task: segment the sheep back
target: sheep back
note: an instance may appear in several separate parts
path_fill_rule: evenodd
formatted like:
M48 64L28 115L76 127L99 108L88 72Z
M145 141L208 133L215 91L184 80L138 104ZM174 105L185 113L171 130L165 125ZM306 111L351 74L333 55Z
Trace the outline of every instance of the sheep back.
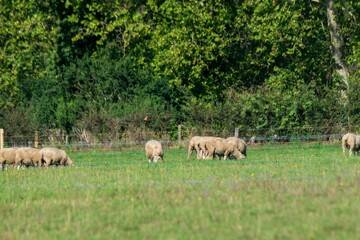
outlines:
M41 158L42 160L41 154L39 149L29 147L26 147L22 148L18 148L16 151L15 161L15 165L19 167L23 165L28 166L41 166Z

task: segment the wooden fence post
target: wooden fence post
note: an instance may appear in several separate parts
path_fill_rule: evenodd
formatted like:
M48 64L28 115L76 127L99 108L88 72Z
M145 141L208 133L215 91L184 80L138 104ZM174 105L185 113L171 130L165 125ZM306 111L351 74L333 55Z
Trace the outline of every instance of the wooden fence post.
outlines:
M34 148L38 148L39 141L38 136L38 131L35 131L34 147Z
M181 125L178 125L178 143L181 143Z
M0 128L0 149L3 149L4 145L4 129L2 128Z
M235 134L234 132L235 137L239 137L239 128L235 128Z

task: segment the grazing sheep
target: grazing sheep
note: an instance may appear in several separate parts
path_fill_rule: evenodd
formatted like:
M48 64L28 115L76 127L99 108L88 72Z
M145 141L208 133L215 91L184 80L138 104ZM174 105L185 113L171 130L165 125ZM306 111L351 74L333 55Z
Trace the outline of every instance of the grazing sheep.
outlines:
M19 169L23 166L30 167L28 166L40 167L41 165L41 161L42 157L39 149L29 147L25 147L23 148L19 148L16 150L15 163L15 168L16 166L18 170Z
M17 148L5 148L0 150L0 158L1 170L5 170L6 165L12 164L16 164L15 163L16 152Z
M55 165L57 166L59 165L68 166L72 166L73 164L73 162L64 150L53 147L45 147L40 150L42 157L43 164L46 168L47 167L51 165Z
M345 153L345 149L348 148L349 148L349 155L351 156L353 152L359 154L360 148L360 136L350 133L346 133L342 138L342 150L344 155Z
M199 144L201 158L204 159L209 159L210 157L209 148L208 150L207 143L213 141L215 139L217 139L217 137L213 137L205 136L207 137L202 137Z
M219 138L213 138L205 142L206 150L207 148L208 152L207 158L211 157L213 158L215 154L219 159L222 155L224 158L225 161L229 155L233 155L236 159L240 159L244 157L243 156L239 150L237 149L236 144L235 142L226 140L227 139Z
M189 142L188 152L187 159L189 160L192 154L192 153L194 149L197 154L197 159L201 158L200 157L200 153L199 142L201 138L202 137L196 136L195 136L191 138Z
M205 146L205 142L213 138L214 137L198 136L194 136L189 142L188 154L187 159L189 160L192 154L193 150L195 150L197 154L197 159L205 158L207 154L206 148Z
M239 138L235 137L230 137L225 140L231 141L236 143L236 146L237 148L243 156L242 158L246 158L247 157L246 148L247 150L246 144L247 143L243 140Z
M155 140L151 140L147 142L145 146L146 156L149 160L150 164L152 162L156 163L161 159L163 159L163 151L162 146L160 142Z

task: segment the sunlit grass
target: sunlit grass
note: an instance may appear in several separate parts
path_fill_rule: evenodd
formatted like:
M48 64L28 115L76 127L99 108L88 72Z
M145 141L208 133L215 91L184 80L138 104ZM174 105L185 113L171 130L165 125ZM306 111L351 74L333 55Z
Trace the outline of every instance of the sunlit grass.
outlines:
M190 161L186 160L186 149L165 149L165 161L158 164L148 164L143 150L115 151L68 151L75 163L74 167L55 167L48 169L37 169L31 168L20 171L7 170L0 173L0 209L3 222L0 226L0 238L5 239L113 239L117 238L134 239L233 239L245 238L268 239L354 239L360 234L359 216L360 157L343 157L339 145L307 144L277 145L249 147L247 160L238 161L196 160L194 155Z

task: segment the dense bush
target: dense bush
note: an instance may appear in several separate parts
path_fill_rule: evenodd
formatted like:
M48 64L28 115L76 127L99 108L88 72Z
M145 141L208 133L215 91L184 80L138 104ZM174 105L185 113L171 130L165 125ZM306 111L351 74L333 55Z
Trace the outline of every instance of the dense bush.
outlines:
M179 1L175 0L155 1L123 1L115 3L108 1L39 1L30 0L26 2L10 1L0 4L1 23L0 42L4 47L0 55L0 105L1 127L24 134L36 130L54 132L58 135L88 133L96 140L129 138L132 132L137 132L135 140L146 139L145 132L169 132L164 138L176 138L178 124L184 125L184 135L207 134L229 135L238 127L242 136L265 135L291 135L322 134L359 130L360 110L357 105L360 76L359 34L360 26L356 17L360 12L360 4L356 1L325 1L330 4L321 4L316 1L218 1ZM349 79L340 73L348 71ZM332 23L328 13L332 13ZM336 34L339 41L333 40Z
M267 87L263 87L247 91L238 91L231 89L225 92L223 101L212 104L198 100L191 102L184 108L188 117L184 124L192 127L201 132L211 129L217 132L226 132L231 133L235 128L239 128L241 135L249 138L254 135L263 136L270 136L274 135L283 136L310 135L333 133L337 133L346 123L343 104L340 100L340 94L336 91L329 89L322 89L321 93L317 93L315 89L306 85L301 85L290 91ZM351 117L352 120L356 115Z

